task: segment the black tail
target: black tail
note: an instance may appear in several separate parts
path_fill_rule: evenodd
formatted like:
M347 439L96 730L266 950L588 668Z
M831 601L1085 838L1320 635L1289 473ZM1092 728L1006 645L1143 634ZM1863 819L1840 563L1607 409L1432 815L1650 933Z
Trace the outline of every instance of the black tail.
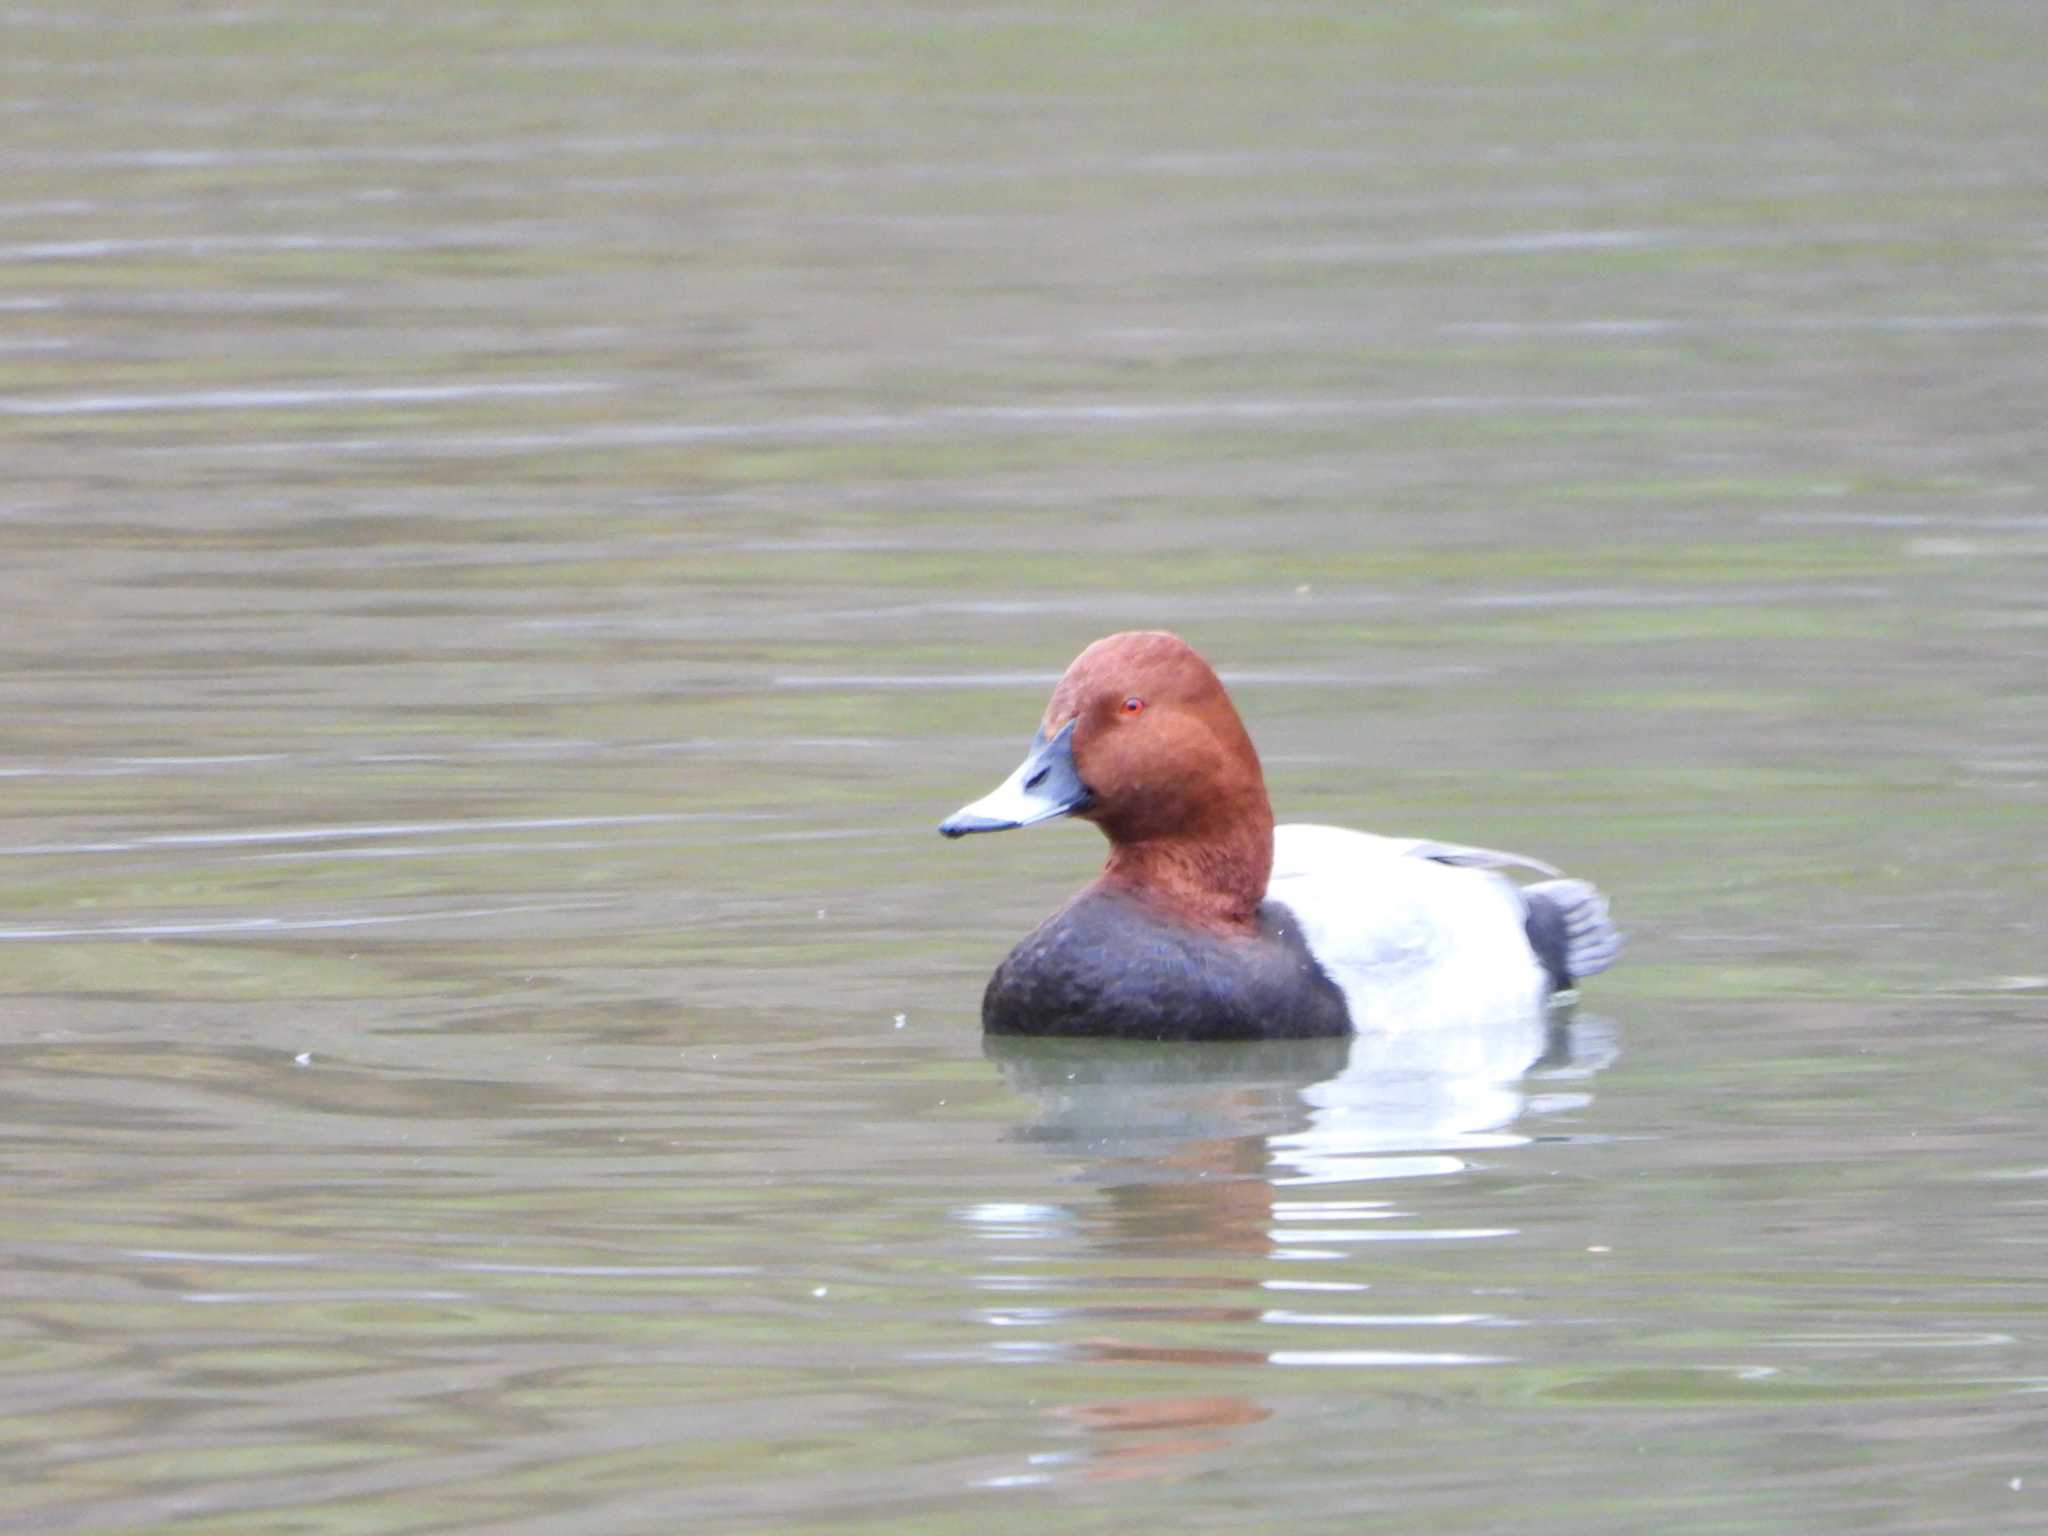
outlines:
M1607 969L1618 955L1625 941L1611 919L1605 898L1588 882L1570 878L1538 883L1522 889L1526 910L1525 930L1533 952L1547 972L1555 990L1567 990L1586 977Z

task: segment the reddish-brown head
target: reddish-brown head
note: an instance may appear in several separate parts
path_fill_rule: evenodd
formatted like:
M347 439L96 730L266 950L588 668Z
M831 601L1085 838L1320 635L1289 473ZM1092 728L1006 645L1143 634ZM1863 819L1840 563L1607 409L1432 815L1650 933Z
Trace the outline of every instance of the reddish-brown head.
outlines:
M948 838L1013 829L1075 814L1098 823L1113 845L1101 882L1126 895L1168 908L1182 921L1227 932L1253 932L1273 859L1273 822L1257 755L1219 679L1200 655L1175 636L1160 631L1117 634L1092 644L1073 662L1057 686L1027 758L997 789L948 817L938 828Z
M1243 724L1215 672L1194 649L1172 634L1157 631L1114 634L1087 647L1065 672L1043 716L1041 736L1051 739L1072 722L1072 760L1092 799L1078 814L1099 824L1114 846L1104 879L1184 908L1204 922L1225 927L1249 926L1271 870L1273 821L1259 760Z

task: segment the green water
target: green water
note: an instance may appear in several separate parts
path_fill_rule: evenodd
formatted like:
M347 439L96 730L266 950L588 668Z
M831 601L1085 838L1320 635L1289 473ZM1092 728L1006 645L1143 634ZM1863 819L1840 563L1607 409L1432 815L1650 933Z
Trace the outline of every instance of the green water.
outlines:
M168 6L19 8L0 21L0 1138L0 1525L33 1532L1461 1532L1970 1533L2047 1528L2043 836L2047 813L2048 14L2033 5L1440 5ZM931 828L1014 766L1056 673L1096 634L1159 624L1187 634L1232 682L1283 816L1528 850L1602 884L1633 942L1552 1039L1390 1064L1372 1044L1205 1051L982 1044L975 1012L987 970L1100 856L1085 826L944 845Z

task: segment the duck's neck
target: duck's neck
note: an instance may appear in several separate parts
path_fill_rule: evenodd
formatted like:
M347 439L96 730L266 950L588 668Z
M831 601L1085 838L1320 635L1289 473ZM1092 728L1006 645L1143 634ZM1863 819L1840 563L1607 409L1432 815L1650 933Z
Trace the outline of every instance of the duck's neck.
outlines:
M1273 822L1269 809L1257 816L1239 816L1224 826L1189 835L1160 836L1130 841L1115 841L1097 885L1164 908L1201 927L1222 932L1248 933L1257 931L1256 911L1264 898L1273 862Z

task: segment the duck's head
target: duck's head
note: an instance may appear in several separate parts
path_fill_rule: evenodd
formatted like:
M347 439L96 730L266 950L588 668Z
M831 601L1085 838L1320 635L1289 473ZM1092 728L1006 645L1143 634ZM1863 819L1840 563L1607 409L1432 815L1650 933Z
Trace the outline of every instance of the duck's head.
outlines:
M1266 851L1256 877L1261 888L1269 865L1272 820L1257 754L1219 678L1201 655L1174 634L1150 631L1118 633L1092 643L1073 661L1055 688L1026 759L999 788L948 817L938 828L946 837L1012 829L1072 814L1097 823L1119 851L1150 845L1241 850L1262 840Z

